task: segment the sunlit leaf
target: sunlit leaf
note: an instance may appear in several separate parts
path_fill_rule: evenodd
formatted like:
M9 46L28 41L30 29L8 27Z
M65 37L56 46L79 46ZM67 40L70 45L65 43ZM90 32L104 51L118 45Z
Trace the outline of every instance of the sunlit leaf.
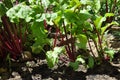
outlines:
M64 47L55 47L53 51L47 51L46 56L47 61L49 68L55 67L53 66L58 63L58 55L61 54L64 49Z
M97 13L101 7L100 0L94 0L93 4L95 8L95 12Z
M76 44L79 48L86 49L87 39L86 35L82 34L78 35L78 37L79 43L76 43Z
M112 49L105 48L105 50L104 48L106 55L107 53L112 60L114 58L114 54L116 52Z
M14 23L19 22L19 17L21 19L25 19L27 21L25 22L29 22L32 18L31 15L33 12L31 8L29 6L21 4L19 4L15 6L8 10L7 13L6 13L9 18L10 18L11 22L16 22Z
M105 26L101 28L101 35L103 35L107 28L111 26L112 25L120 25L116 22L112 22L105 25Z
M107 13L106 12L105 17L110 17L114 16L114 13Z
M78 55L76 61L81 63L84 64L85 62L85 61L82 57L80 54L79 57Z
M48 43L47 36L47 35L44 28L43 22L34 22L31 27L33 36L35 37L35 42L32 47L32 51L35 53L39 53L40 52L42 48L40 47L42 47L46 44Z
M99 29L102 27L102 23L107 20L106 19L106 18L101 16L100 17L96 17L98 18L94 21L95 25L96 28Z
M48 0L42 0L41 2L44 8L47 9L50 3L50 1Z

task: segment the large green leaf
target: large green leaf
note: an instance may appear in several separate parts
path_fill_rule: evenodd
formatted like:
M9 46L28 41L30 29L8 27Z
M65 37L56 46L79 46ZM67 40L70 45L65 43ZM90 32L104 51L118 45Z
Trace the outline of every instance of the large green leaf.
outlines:
M35 42L32 47L33 52L35 53L39 53L44 45L48 43L47 35L44 28L43 22L34 22L31 27L32 33L35 38Z
M68 22L72 23L76 23L75 22L79 21L79 19L77 15L73 10L67 9L66 9L64 13L65 18Z
M68 9L66 9L64 15L66 20L70 23L74 23L78 25L82 25L84 22L85 21L92 16L90 14L82 13L77 13L72 10Z
M28 6L23 4L19 4L9 9L6 14L8 14L6 15L10 18L11 22L16 22L14 23L19 22L19 17L21 19L25 19L26 21L27 22L28 22L32 19L31 14L33 14L33 10Z
M91 15L87 13L80 13L78 14L79 20L77 22L78 25L80 25L84 23L84 22L90 18L91 18Z
M87 40L87 36L83 34L80 34L76 37L78 37L79 43L76 43L76 44L79 48L86 49Z

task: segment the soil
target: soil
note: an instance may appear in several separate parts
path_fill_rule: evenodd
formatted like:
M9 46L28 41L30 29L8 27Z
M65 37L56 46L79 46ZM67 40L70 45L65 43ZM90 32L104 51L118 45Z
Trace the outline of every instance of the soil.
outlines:
M112 48L116 50L116 55L115 53L114 58L112 62L106 62L106 61L99 65L95 66L95 67L90 69L86 69L85 66L84 66L80 64L78 69L75 72L70 66L69 68L68 64L64 63L60 60L58 65L51 69L47 66L47 63L45 59L38 56L33 59L22 61L18 62L14 61L11 62L11 65L3 65L0 69L0 80L120 80L120 51L118 43L120 43L119 40L114 40L119 38L115 37L117 35L109 34L108 36L110 39L108 43L109 43Z
M93 67L95 68L90 69L86 69L83 65L79 65L79 66L78 70L74 71L71 67L66 66L66 64L62 64L62 66L59 62L58 66L56 65L53 69L49 69L49 66L48 68L46 60L37 59L37 61L29 61L21 63L16 62L12 63L11 68L11 73L9 72L5 72L1 74L1 80L120 80L120 63L112 63L104 62L103 64Z

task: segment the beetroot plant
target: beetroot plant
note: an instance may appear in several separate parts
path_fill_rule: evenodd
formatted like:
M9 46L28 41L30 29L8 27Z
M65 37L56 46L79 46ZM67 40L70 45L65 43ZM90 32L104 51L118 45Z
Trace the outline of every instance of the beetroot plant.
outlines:
M0 2L0 6L1 16L1 21L2 23L0 27L0 39L1 45L0 46L3 52L4 50L8 52L8 53L12 53L11 54L10 56L15 59L20 56L23 51L22 46L23 48L22 42L22 38L21 27L18 28L18 25L10 22L10 20L6 15L7 8L6 8L4 3ZM6 53L0 52L4 55Z
M113 13L107 13L102 16L99 13L99 11L101 7L100 1L99 0L89 1L89 0L85 2L77 0L66 1L62 1L56 1L49 3L48 5L52 4L53 6L52 11L53 9L52 17L54 14L54 18L50 18L52 19L52 24L56 29L56 33L54 37L53 47L53 51L48 51L46 55L47 55L48 66L49 64L51 68L52 67L59 61L57 61L60 54L56 51L56 47L60 47L64 46L64 50L63 50L66 56L68 56L70 64L74 69L74 70L78 68L79 63L85 64L86 65L90 68L91 68L96 64L101 63L105 58L106 60L106 55L111 59L113 58L114 52L114 51L106 46L104 39L105 41L104 35L107 31L109 27L115 24L118 24L115 22L107 23L106 20L111 17L115 17ZM94 49L98 50L96 52L96 53L93 51L92 46L90 42L92 40L93 43L95 47ZM47 20L47 24L51 23L49 22L51 21ZM78 52L79 49L84 51ZM87 48L87 43L88 45L89 48ZM57 36L59 35L60 37ZM58 44L57 42L58 39ZM96 55L97 53L97 57Z
M110 0L114 2L115 3L110 5L112 6L108 6L108 2L103 2L99 0L46 0L27 0L29 1L21 0L21 1L15 0L17 1L8 5L7 6L5 2L0 2L0 9L1 21L2 23L0 27L0 46L1 54L3 50L6 50L12 57L16 59L18 57L23 53L25 49L26 44L31 49L32 53L38 54L42 51L46 53L46 59L50 68L54 67L54 65L58 63L59 59L60 59L65 62L69 62L71 67L75 70L77 69L80 63L84 64L85 65L90 68L91 68L96 64L100 63L104 60L112 59L114 54L114 51L107 46L105 40L106 42L105 36L104 36L112 25L116 25L117 23L118 22L114 22L111 18L115 17L114 12L116 8L117 2L117 0ZM46 51L42 48L46 45L50 45L51 49L50 51ZM105 9L106 10L105 14L100 11L104 10L101 6L102 5L106 5ZM61 55L67 56L67 59L61 58L60 54ZM95 53L91 45L94 45L94 49L97 51ZM30 39L31 41L32 39L32 44L30 41L26 41ZM3 0L6 1L8 0ZM107 20L109 19L110 21Z

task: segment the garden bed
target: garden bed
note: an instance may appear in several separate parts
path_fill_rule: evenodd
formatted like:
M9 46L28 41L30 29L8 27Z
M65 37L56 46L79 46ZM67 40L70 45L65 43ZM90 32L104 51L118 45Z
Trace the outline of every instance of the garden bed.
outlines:
M75 71L70 67L68 65L69 62L65 63L63 61L59 60L59 63L55 67L51 69L48 67L46 59L40 56L35 56L33 60L28 61L14 62L14 61L11 63L10 72L7 69L5 72L1 73L1 79L4 80L8 79L9 80L120 80L120 52L118 51L119 45L114 45L112 44L116 43L115 38L119 35L115 36L112 36L114 35L110 33L109 35L108 33L108 40L113 43L111 44L110 44L112 48L116 49L117 53L115 53L114 58L112 62L108 62L106 61L99 65L95 66L93 67L95 68L88 69L84 67L86 66L80 65L79 64L79 68ZM5 67L7 66L4 66L1 68Z
M119 33L120 27L120 9L119 11L120 4L120 0L2 0L0 3L0 64L0 80L120 80L120 31Z

